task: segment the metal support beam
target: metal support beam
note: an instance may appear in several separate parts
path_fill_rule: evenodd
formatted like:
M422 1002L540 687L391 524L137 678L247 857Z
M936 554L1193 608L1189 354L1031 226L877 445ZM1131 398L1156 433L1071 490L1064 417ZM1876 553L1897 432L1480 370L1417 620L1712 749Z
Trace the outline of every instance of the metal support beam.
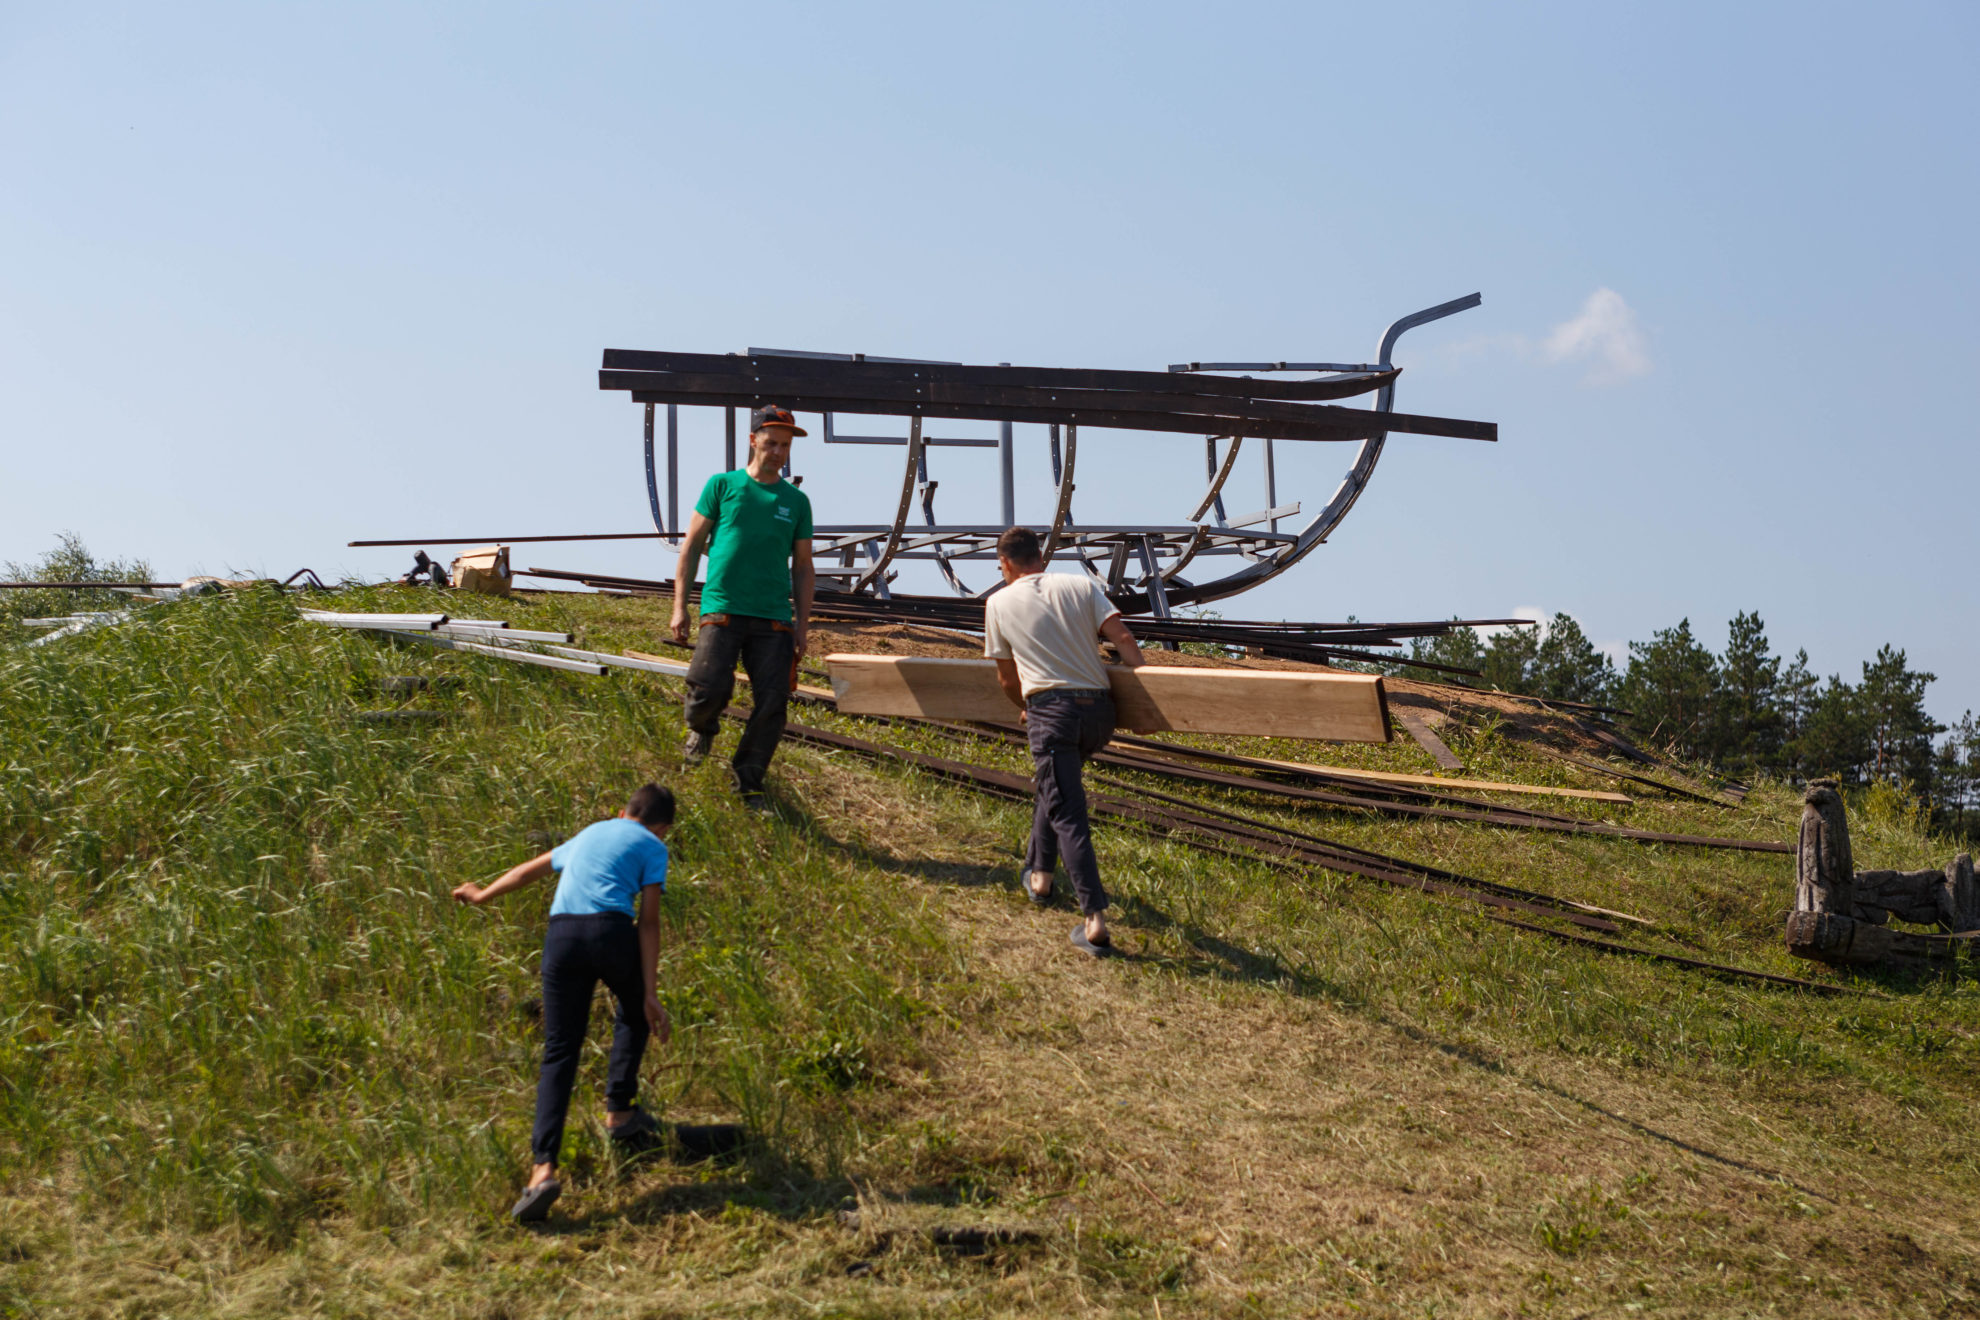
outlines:
M1105 585L1110 592L1120 589L1123 584L1129 551L1129 543L1125 541L1116 543L1112 548L1105 577Z
M1138 554L1146 576L1144 585L1148 595L1152 611L1157 619L1168 620L1170 615L1163 576L1159 569L1152 541L1149 536L1141 536L1137 543ZM1171 651L1179 649L1174 640L1166 640L1160 644L1163 648Z
M668 521L677 538L681 532L679 512L679 434L678 405L670 403L667 407L667 467Z
M1065 429L1065 447L1062 465L1059 447L1058 425L1051 426L1051 456L1055 479L1059 486L1054 518L1043 549L1043 561L1049 565L1060 541L1062 533L1070 522L1070 502L1074 488L1073 478L1076 449L1076 426L1068 424Z
M1000 424L998 445L1001 497L1001 520L1006 527L1015 525L1014 480L1014 453L1013 422L1003 420Z
M1271 511L1277 507L1274 441L1269 437L1264 440L1264 462L1266 497L1266 508ZM1277 532L1279 520L1275 517L1270 520L1270 530Z
M922 418L915 416L910 418L909 440L899 500L885 545L873 557L874 561L852 587L855 593L878 581L884 591L884 575L889 562L899 549L905 525L911 509L919 478L924 472L922 440Z
M1208 512L1214 508L1216 523L1223 526L1227 517L1221 493L1223 487L1233 470L1244 437L1235 435L1230 438L1230 447L1220 465L1216 461L1215 446L1216 436L1206 436L1207 460L1211 468L1210 485L1204 497L1190 517L1193 522L1200 522Z
M733 407L724 409L725 427L724 470L731 471L736 469L736 411Z
M886 600L893 598L884 572L872 577L876 595L879 599ZM878 562L882 556L878 540L868 540L863 544L870 561ZM857 589L857 582L853 589Z

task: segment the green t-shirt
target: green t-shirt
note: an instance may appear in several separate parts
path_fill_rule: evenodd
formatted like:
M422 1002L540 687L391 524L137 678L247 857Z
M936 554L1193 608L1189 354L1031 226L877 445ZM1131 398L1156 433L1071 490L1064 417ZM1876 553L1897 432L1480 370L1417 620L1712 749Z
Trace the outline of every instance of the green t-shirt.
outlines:
M794 542L813 537L813 520L808 498L796 487L782 479L768 486L753 479L745 469L739 469L710 476L694 508L712 523L706 576L700 604L701 614L727 613L789 621L793 618L790 564Z

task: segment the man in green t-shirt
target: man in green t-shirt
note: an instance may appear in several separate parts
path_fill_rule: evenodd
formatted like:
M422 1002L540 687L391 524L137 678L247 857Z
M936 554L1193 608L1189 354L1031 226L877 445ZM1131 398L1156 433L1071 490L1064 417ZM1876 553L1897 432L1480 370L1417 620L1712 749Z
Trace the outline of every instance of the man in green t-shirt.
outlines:
M780 475L788 462L793 438L806 435L785 407L767 406L754 410L747 468L713 475L701 491L680 550L671 625L675 641L686 643L689 626L686 585L693 582L705 547L709 571L700 597L700 626L686 684L687 760L699 763L712 749L722 712L731 698L739 658L751 683L753 709L732 759L738 789L748 806L761 807L763 781L783 729L796 660L804 654L813 599L812 516L807 496Z

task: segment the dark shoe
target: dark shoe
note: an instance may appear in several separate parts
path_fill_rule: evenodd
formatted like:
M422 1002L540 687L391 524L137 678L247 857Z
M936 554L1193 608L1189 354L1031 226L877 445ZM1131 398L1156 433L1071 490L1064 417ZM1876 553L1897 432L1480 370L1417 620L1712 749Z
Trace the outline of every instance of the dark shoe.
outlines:
M745 792L741 794L741 802L744 808L754 814L761 815L769 815L774 814L772 805L762 792Z
M1046 887L1042 892L1033 887L1032 880L1033 872L1028 869L1020 871L1020 881L1027 897L1032 904L1041 908L1050 905L1054 895L1054 888L1049 873Z
M695 731L690 730L687 735L683 753L683 761L686 766L695 767L704 761L712 749L713 738Z
M1070 941L1075 948L1095 958L1104 958L1114 953L1110 937L1104 933L1099 941L1088 941L1085 928L1085 922L1081 922L1070 931Z
M525 1190L510 1212L511 1219L519 1223L538 1223L547 1218L551 1207L561 1195L561 1184L554 1179Z

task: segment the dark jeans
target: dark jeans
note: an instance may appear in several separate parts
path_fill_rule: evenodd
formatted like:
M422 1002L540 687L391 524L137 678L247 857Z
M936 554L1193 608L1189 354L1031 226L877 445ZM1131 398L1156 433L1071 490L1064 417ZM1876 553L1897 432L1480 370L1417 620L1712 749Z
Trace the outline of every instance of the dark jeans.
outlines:
M637 930L633 920L620 912L591 915L554 915L549 918L542 959L542 993L544 1050L539 1079L532 1149L534 1163L553 1163L557 1160L596 985L603 981L619 1005L609 1063L606 1102L609 1111L628 1110L637 1096L638 1070L649 1035L644 1009L645 996Z
M1027 700L1027 729L1035 770L1036 805L1026 862L1027 870L1050 872L1062 856L1082 912L1089 915L1104 911L1109 901L1100 880L1081 774L1083 763L1108 742L1115 728L1115 708L1108 691L1065 689L1038 693Z
M757 617L731 614L724 625L702 620L688 674L685 719L689 729L711 740L716 736L722 712L734 693L736 660L740 659L752 686L752 710L732 760L739 789L746 794L760 792L770 763L785 726L794 651L794 634L789 623Z

